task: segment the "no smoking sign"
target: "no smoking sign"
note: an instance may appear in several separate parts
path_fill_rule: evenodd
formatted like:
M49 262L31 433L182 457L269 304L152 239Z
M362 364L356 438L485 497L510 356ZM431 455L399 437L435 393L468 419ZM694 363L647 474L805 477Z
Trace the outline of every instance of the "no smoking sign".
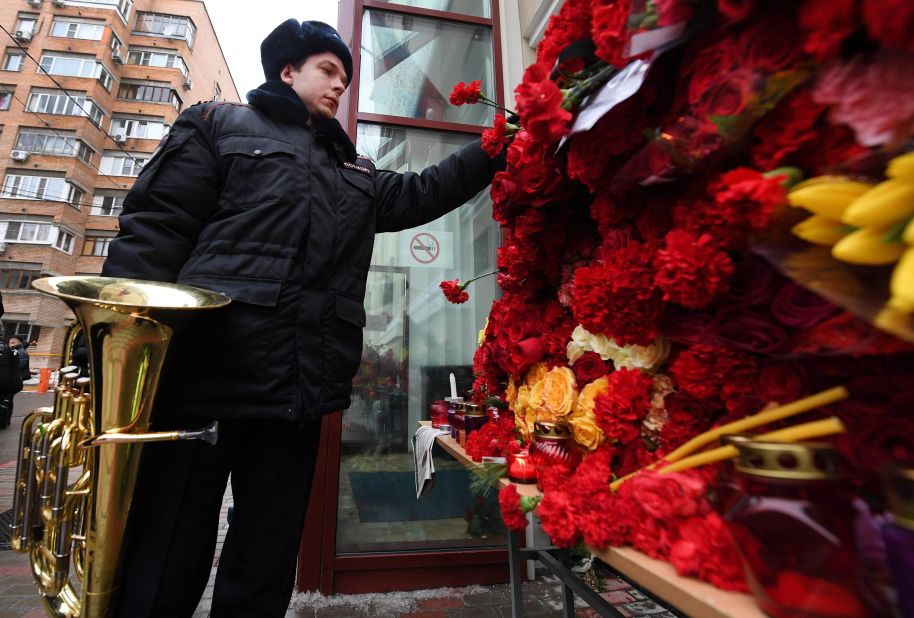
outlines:
M453 267L453 233L448 231L426 230L413 230L411 234L401 234L400 259L401 264L412 267L439 268L447 269Z

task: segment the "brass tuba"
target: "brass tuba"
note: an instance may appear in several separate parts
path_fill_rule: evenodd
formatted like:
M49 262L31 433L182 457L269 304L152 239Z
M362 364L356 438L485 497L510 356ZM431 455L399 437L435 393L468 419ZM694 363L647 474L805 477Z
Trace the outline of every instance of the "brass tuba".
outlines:
M174 324L166 325L163 320L189 311L221 307L231 302L224 295L194 287L126 279L76 276L43 278L31 284L38 290L64 300L78 317L66 336L62 359L72 365L61 368L53 408L39 408L27 416L22 423L14 495L11 548L29 554L33 574L48 613L54 616L101 617L111 612L118 588L120 555L144 442L200 438L215 443L216 424L199 431L148 432L154 398ZM87 344L90 377L81 377L73 363L76 343L81 331Z

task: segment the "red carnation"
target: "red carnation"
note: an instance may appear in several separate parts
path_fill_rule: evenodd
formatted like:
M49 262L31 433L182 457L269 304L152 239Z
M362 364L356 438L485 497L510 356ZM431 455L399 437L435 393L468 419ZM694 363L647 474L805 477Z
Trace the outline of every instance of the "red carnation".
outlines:
M669 367L669 373L677 383L680 390L694 397L706 400L720 399L724 400L737 396L743 391L752 389L754 385L756 366L751 356L739 354L718 344L697 343L682 351Z
M711 191L717 204L728 204L738 206L743 212L747 220L753 228L759 229L767 225L770 215L776 206L786 203L786 191L783 185L781 176L768 177L764 176L759 172L750 168L741 167L730 171L722 175L711 187Z
M689 308L701 308L707 305L720 293L728 289L730 277L733 273L734 267L729 255L720 249L709 234L695 235L688 232L675 230L666 235L666 247L658 251L654 259L654 265L657 270L656 279L658 287L664 291L664 300L676 303Z
M576 269L571 309L576 320L590 332L607 334L621 344L651 345L658 334L657 325L663 310L663 301L655 283L655 273L651 263L651 249L640 243L633 242L605 254L602 261Z
M498 498L503 521L510 530L517 532L523 531L527 525L527 519L521 508L520 496L514 484L510 484L500 490Z
M653 378L637 369L631 370L624 368L614 372L608 376L608 387L607 392L597 396L594 401L594 412L598 425L610 441L617 441L624 445L636 440L640 434L640 424L651 409L651 391L653 384Z
M537 513L543 529L555 545L562 547L571 547L579 538L577 506L570 492L567 493L557 486L552 486L546 490L537 508Z
M463 290L465 290L464 284L460 284L459 278L452 281L448 280L442 281L439 285L443 291L448 301L455 304L461 304L469 300L469 294Z
M563 96L557 85L551 80L549 67L539 64L535 64L526 69L522 83L515 89L517 112L526 131L534 138L544 144L552 144L566 133L571 119L571 114L562 107Z
M455 85L450 96L450 103L456 106L461 106L465 104L475 104L481 99L481 80L477 80L467 84L460 82Z
M502 151L505 145L509 142L509 138L507 134L507 121L503 114L496 114L493 127L489 129L485 129L482 134L482 149L492 158L497 157Z
M604 5L596 6L593 11L592 38L596 46L596 56L620 69L627 65L626 48L629 39L627 25L631 8L629 0L617 0Z

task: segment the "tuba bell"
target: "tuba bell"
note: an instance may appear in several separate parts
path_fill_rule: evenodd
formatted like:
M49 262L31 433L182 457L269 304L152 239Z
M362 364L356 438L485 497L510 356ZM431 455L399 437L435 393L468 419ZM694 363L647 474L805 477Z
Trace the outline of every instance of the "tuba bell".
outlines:
M78 318L65 337L62 359L67 365L60 370L53 407L37 409L25 418L21 429L14 494L11 542L13 550L29 555L32 572L49 615L99 617L109 614L117 596L121 552L144 442L199 438L215 444L217 429L215 424L200 431L148 432L153 403L174 324L165 323L189 312L221 307L231 302L224 295L188 286L127 279L76 276L43 278L31 283L37 290L62 299ZM85 341L88 353L89 377L82 377L74 361L80 334Z

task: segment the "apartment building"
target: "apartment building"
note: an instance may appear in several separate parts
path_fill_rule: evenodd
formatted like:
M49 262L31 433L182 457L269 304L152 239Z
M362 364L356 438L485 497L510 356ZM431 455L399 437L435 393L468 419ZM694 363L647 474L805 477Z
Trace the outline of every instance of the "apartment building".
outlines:
M0 66L0 283L6 312L3 319L7 334L38 342L32 352L32 368L57 367L64 334L73 317L63 303L31 289L31 280L48 275L92 275L100 272L110 241L117 231L117 219L125 194L181 110L201 100L240 100L203 1L196 0L0 0Z

